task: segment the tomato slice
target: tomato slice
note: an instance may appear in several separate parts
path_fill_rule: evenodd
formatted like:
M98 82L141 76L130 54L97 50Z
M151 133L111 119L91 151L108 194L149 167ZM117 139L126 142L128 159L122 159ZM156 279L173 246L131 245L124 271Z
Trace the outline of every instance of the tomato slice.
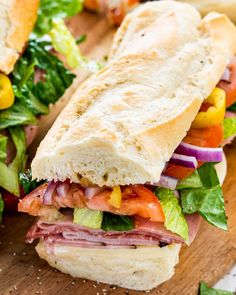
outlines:
M217 87L221 88L222 89L226 92L226 107L228 107L234 103L235 101L236 103L236 57L234 57L231 61L228 67L228 68L230 72L230 82L224 81L221 80L218 84Z
M219 146L223 140L223 129L222 125L216 125L207 128L197 129L190 129L187 134L183 141L187 143L201 147L208 147L215 148ZM166 167L165 173L166 175L180 179L183 179L187 177L193 173L195 169L193 168L188 168L172 164L168 164L167 169ZM199 163L198 167L199 167L203 164Z
M159 201L157 197L148 189L142 185L131 185L122 189L122 200L120 208L116 208L110 205L108 201L110 196L111 192L106 190L91 199L87 201L86 206L93 210L97 210L110 212L115 214L124 215L136 215L140 216L144 218L148 218L153 221L158 222L164 222L165 218ZM124 198L123 197L123 191L125 191ZM128 196L128 192L131 194Z

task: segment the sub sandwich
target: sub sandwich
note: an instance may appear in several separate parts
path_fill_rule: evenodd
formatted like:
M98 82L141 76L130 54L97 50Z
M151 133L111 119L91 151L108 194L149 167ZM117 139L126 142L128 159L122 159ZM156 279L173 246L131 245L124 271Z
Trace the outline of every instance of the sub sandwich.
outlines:
M201 216L212 225L227 231L227 223L221 186L226 170L224 162L218 168L218 177L214 164L223 161L224 126L225 108L229 103L227 90L222 82L228 69L228 82L235 86L234 68L228 65L235 64L236 42L236 28L227 16L213 12L202 18L197 10L190 5L172 1L157 1L140 5L124 19L114 38L108 64L83 83L77 90L40 145L32 164L32 177L45 182L19 202L19 211L28 213L38 218L27 234L26 240L30 243L37 239L41 239L36 249L40 257L46 260L52 266L75 277L79 277L139 290L148 290L169 279L174 273L174 268L178 261L181 245L192 243L198 231Z

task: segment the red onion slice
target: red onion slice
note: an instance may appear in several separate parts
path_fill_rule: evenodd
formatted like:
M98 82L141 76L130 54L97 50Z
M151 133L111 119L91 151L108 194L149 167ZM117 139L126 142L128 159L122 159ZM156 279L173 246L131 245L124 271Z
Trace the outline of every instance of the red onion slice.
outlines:
M228 67L227 67L220 80L225 82L230 83L231 82L230 79L231 73Z
M43 204L46 205L52 205L52 196L57 186L57 182L56 184L54 181L50 181L52 182L49 182L47 189L43 197Z
M177 186L178 180L178 179L162 174L160 178L159 182L153 183L146 183L153 186L158 186L166 188L173 190L175 190Z
M184 142L180 142L182 143L177 147L176 152L184 155L191 156L195 157L198 161L207 162L221 162L223 159L223 153L222 148L208 148L195 146Z
M169 163L175 164L178 165L189 168L197 168L198 164L196 158L191 156L183 155L175 153L174 153L169 161Z
M60 184L56 187L56 191L59 197L63 197L67 196L68 192L69 192L70 188L69 184L65 182L61 182L63 183L58 183Z
M96 186L97 187L87 187L85 190L85 195L87 199L91 199L92 198L96 195L98 195L102 190L103 192L104 188Z

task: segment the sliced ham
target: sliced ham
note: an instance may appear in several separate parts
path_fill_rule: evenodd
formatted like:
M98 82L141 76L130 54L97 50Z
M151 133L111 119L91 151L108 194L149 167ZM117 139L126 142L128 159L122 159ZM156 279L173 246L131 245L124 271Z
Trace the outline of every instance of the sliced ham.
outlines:
M178 243L183 244L185 241L179 236L165 229L163 223L152 222L146 219L135 216L135 229L128 231L104 231L100 229L94 229L76 224L72 223L72 216L68 215L62 219L51 223L40 219L33 225L26 236L26 241L31 244L35 239L42 238L51 250L55 244L63 244L72 246L92 248L109 247L122 247L120 248L139 246L158 246L164 244ZM196 236L200 223L200 218L198 214L186 216L189 227L190 244Z

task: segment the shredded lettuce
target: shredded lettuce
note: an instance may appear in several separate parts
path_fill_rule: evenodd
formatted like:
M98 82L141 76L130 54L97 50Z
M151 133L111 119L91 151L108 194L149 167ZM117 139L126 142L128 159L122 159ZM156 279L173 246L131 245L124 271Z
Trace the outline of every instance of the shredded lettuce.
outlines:
M1 224L3 209L4 211L4 203L0 192L0 222Z
M179 202L179 201L174 194L173 190L162 188L158 188L154 191L156 195L160 201L162 208L164 212L165 218L164 226L169 230L177 234L187 241L189 240L188 225Z
M7 139L8 139L7 137L0 134L0 160L1 162L5 162L7 155Z
M90 227L96 229L97 229L101 228L103 217L103 213L102 211L87 209L89 208L75 208L74 211L73 218L73 222L80 225Z
M201 282L200 285L199 295L231 295L235 294L233 292L225 291L219 289L209 288L205 282Z
M222 191L215 168L213 163L206 163L198 169L199 175L203 184L201 188L193 188L185 189L181 190L181 204L184 214L191 214L197 212L207 221L211 224L215 226L224 230L227 230L227 221L225 212L224 199Z
M230 118L225 118L223 123L224 129L224 139L227 139L233 136L236 136L236 117L228 117Z
M40 3L40 7L39 9L37 22L34 31L36 35L41 36L48 33L51 29L52 25L52 19L55 18L65 18L73 16L82 11L83 7L83 0L59 0L55 1L49 0L41 0Z
M177 187L177 189L192 188L197 188L202 187L202 182L197 169L191 175L184 179L179 181Z
M22 128L18 126L16 127L9 128L10 134L14 144L16 148L16 155L12 162L8 166L0 161L0 187L2 187L11 193L17 196L19 196L20 192L19 191L19 183L18 174L25 169L26 161L27 157L26 156L26 143L25 134Z
M105 212L104 211L103 216L102 229L105 231L128 231L133 229L134 227L134 225L132 217L126 216L116 215L111 213Z
M53 47L60 53L64 55L66 58L68 65L72 68L77 68L79 67L83 69L86 69L92 72L95 72L101 68L101 66L98 62L92 61L90 61L83 56L82 55L80 51L76 41L66 26L63 20L61 19L53 19L52 22L52 30L50 31L50 35L52 42Z

